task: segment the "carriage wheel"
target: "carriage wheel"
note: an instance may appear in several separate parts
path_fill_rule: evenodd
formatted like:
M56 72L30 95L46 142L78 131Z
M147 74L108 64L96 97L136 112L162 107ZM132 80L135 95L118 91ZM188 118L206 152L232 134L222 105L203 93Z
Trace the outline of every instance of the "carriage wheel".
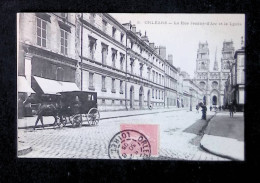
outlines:
M73 116L72 119L72 125L73 127L80 126L81 126L82 120L81 119L81 115L79 114L77 114Z
M100 118L100 114L97 108L91 108L88 113L87 116L87 120L90 125L97 125L99 122Z

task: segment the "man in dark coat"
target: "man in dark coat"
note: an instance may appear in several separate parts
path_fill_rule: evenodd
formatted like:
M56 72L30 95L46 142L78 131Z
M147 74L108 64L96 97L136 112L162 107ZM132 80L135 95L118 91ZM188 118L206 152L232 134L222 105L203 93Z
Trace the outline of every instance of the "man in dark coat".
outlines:
M234 111L234 106L232 102L231 102L229 106L230 117L233 117Z
M202 105L201 108L202 106L202 120L206 120L206 113L207 109L206 105Z

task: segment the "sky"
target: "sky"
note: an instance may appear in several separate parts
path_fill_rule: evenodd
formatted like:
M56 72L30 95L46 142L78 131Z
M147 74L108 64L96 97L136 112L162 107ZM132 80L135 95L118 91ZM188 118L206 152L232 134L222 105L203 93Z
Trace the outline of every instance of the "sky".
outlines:
M154 14L115 13L111 13L109 14L121 23L121 24L130 22L136 25L136 30L141 31L142 35L146 34L149 38L149 42L154 42L156 46L166 46L166 54L173 54L173 66L182 68L180 69L187 72L193 77L196 66L196 59L199 42L208 42L210 62L210 70L213 69L215 58L215 52L220 70L220 61L222 56L221 52L223 45L223 41L233 40L233 45L236 50L241 48L241 37L245 38L245 18L243 14Z

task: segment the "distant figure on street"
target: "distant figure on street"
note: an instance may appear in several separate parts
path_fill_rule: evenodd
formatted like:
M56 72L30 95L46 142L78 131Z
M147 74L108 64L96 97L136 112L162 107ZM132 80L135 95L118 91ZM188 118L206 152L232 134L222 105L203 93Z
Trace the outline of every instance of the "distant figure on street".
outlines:
M210 106L210 111L212 111L212 106Z
M206 113L207 109L206 105L202 105L201 108L202 106L202 120L206 120Z
M233 117L234 109L234 104L233 106L232 101L229 106L230 117Z
M221 111L221 106L219 106L219 111Z
M224 112L225 109L224 105L222 105L222 109Z
M150 104L149 107L149 108L151 111L153 107L151 102Z

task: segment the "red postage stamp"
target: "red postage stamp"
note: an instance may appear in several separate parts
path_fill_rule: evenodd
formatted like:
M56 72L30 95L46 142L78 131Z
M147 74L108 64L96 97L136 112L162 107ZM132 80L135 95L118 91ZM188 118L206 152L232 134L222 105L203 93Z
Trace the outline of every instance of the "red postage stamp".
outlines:
M149 159L150 156L154 157L158 156L159 150L159 141L160 143L159 136L159 127L158 125L146 124L121 124L120 127L120 132L114 135L114 136L111 140L109 146L109 154L110 158L115 159Z

